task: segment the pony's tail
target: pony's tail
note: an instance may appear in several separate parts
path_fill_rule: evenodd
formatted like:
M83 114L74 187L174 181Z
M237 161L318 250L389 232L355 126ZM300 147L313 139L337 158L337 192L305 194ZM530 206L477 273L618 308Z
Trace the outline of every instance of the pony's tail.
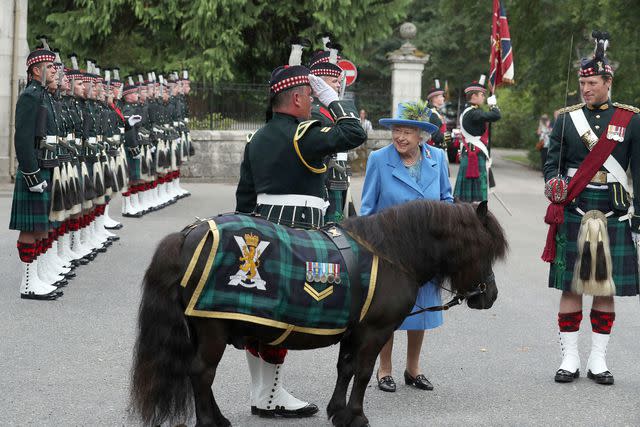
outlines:
M143 292L138 314L138 334L135 347L131 379L130 404L132 415L138 418L146 425L161 425L167 420L189 417L192 400L192 390L189 380L189 371L194 352L184 314L179 299L179 286L181 269L180 254L184 241L184 236L180 233L172 233L163 239L158 246L144 277Z

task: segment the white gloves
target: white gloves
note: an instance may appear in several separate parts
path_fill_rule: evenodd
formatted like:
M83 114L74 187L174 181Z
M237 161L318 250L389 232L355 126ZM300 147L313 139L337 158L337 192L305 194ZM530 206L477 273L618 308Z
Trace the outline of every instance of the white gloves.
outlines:
M131 115L127 120L128 124L132 127L134 126L142 120L142 117L139 115Z
M330 87L323 79L312 74L309 74L308 78L315 97L320 101L323 105L328 106L333 102L339 100L338 95L333 88Z
M495 95L490 95L492 96L488 97L486 101L489 106L496 106L497 104L497 100Z
M29 187L29 191L31 192L38 193L43 193L47 187L48 186L46 181L43 181L32 187Z
M631 232L632 236L632 237L634 244L638 245L640 241L640 233Z

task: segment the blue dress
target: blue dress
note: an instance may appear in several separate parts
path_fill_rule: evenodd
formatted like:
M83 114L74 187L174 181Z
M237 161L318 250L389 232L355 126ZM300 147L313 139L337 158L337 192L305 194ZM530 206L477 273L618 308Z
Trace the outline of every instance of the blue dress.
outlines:
M440 200L452 203L451 186L448 176L448 170L445 151L422 143L420 147L421 153L420 168L418 172L415 167L411 170L404 165L394 146L390 145L370 154L367 164L360 215L368 215L379 212L386 208L418 199ZM398 329L405 330L423 330L436 328L443 323L442 311L436 312L426 312L416 315L407 317ZM425 284L420 288L413 311L424 308L442 304L440 288L432 281Z

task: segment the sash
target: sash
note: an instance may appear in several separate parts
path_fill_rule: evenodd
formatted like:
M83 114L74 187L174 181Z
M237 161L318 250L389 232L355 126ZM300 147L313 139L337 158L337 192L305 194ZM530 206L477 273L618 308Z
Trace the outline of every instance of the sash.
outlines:
M558 226L564 222L564 208L581 193L599 169L604 165L606 160L614 149L618 141L610 138L609 132L603 132L598 141L579 167L576 173L569 183L567 197L564 201L557 203L549 203L545 217L545 221L549 226L545 247L542 256L542 260L546 262L553 262L556 255L556 249L555 238ZM608 126L616 126L627 127L634 113L630 111L619 108L617 108Z
M595 134L589 125L582 109L578 109L569 113L579 135L582 137L584 136L588 140L595 140L596 138ZM625 190L630 194L627 176L625 171L617 160L613 156L609 155L603 164L604 168L615 177L617 181L621 183ZM619 141L624 137L619 137L618 139L612 138L611 139ZM588 146L590 152L593 148L593 146ZM615 126L612 121L608 126ZM610 137L609 132L607 130L608 137ZM629 124L626 122L625 126Z
M466 171L465 178L479 178L479 168L478 155L477 151L470 150L469 143L481 151L486 156L487 160L486 164L488 168L490 158L487 147L481 140L481 136L474 136L468 133L464 128L463 121L465 114L475 107L467 107L460 116L460 129L463 136L462 143L467 151L468 157L467 169Z

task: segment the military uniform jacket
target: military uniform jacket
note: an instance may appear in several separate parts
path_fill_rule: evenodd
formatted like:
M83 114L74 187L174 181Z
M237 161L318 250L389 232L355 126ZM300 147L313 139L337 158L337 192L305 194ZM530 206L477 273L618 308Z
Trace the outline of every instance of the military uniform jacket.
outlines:
M329 111L320 103L316 100L313 101L311 112L311 119L319 121L323 126L331 126L335 123Z
M355 108L351 102L336 101L328 107L341 107L346 115L338 118L334 126L324 126L318 121L313 120L305 121L286 114L274 112L273 117L269 122L255 133L245 148L244 156L241 166L241 175L236 194L237 205L236 210L240 212L254 212L257 194L297 194L325 198L324 170L323 158L330 154L355 148L365 142L367 137L358 120ZM298 132L298 149L294 146L294 138Z
M431 136L431 141L434 146L441 148L445 147L444 139L444 135L441 130L442 128L443 122L439 113L436 108L430 105L429 108L431 109L432 113L429 118L429 122L439 128Z
M30 82L21 94L16 105L16 111L14 144L18 161L18 168L25 174L31 174L35 172L39 169L38 162L38 155L39 149L36 142L38 114L41 106L45 107L47 111L47 120L45 128L46 135L57 135L57 126L51 96L42 86L39 82L34 80ZM37 176L38 183L44 179L40 176ZM36 184L33 180L32 184Z
M462 125L466 132L474 136L482 136L485 132L487 123L499 121L501 117L500 110L496 107L492 107L487 113L477 106L472 106L473 108L464 115Z
M635 113L625 131L623 141L617 143L611 154L625 170L631 168L634 195L633 202L635 213L632 219L632 231L640 233L640 179L640 117L636 108L615 103L609 101L596 108L590 109L583 104L565 108L561 113L552 130L547 160L544 166L545 182L554 177L559 173L566 176L568 168L578 168L590 151L582 141L568 112L581 108L591 128L598 138L605 132L616 108L632 109ZM560 150L563 123L564 121L564 141ZM558 169L559 159L561 159L559 172Z
M126 148L131 149L140 145L138 138L136 127L130 127L127 122L128 118L136 114L136 104L125 103L122 108L122 113L124 117L125 121L125 127L124 144Z

